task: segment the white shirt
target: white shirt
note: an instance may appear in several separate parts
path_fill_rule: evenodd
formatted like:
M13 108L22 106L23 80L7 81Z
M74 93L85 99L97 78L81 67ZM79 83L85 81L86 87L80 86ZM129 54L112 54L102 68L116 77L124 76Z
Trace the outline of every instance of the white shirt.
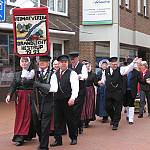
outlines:
M86 80L88 77L88 72L86 66L87 65L83 65L82 67L81 74L78 74L78 75L80 78L80 80ZM79 63L79 61L75 67L76 68Z
M34 69L33 69L29 71L25 69L23 69L22 72L21 77L24 78L29 79L33 79L35 75L35 73Z
M120 69L120 74L123 76L127 74L134 69L134 64L136 63L131 62L133 63L131 63L127 66L121 66ZM103 71L102 76L101 82L102 81L104 84L106 80L106 78L105 71ZM110 73L112 76L113 71L112 67L111 69L110 67Z
M75 71L71 71L70 77L70 81L72 90L71 99L75 100L78 96L79 88L79 82L77 73Z
M49 92L57 92L58 90L58 85L57 78L55 73L53 73L50 80L50 88Z
M43 70L43 76L44 75L45 75L48 69L49 68L47 68ZM43 69L39 68L40 74L42 71L42 70Z

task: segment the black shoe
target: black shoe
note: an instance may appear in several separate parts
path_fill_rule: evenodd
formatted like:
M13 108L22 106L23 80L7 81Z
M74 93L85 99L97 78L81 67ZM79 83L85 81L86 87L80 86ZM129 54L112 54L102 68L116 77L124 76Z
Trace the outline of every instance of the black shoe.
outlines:
M139 114L138 118L143 118L143 114Z
M113 121L111 119L110 124L111 125L113 125Z
M62 142L55 141L55 142L49 145L52 147L61 146L62 144Z
M18 146L22 146L23 144L23 142L15 142L15 145Z
M70 143L70 145L76 145L77 143L77 139L72 139Z
M118 130L118 126L114 125L113 124L112 130Z
M54 136L54 131L52 129L49 134L49 136Z
M82 134L83 132L83 127L79 127L79 134Z
M129 122L129 125L133 125L134 123L133 122Z

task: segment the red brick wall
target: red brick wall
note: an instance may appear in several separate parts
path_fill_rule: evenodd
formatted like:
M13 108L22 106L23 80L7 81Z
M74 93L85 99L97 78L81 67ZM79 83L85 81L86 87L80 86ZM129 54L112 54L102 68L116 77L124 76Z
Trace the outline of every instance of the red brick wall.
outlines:
M122 0L122 6L120 8L120 21L121 27L123 27L129 29L134 30L150 35L150 11L148 11L149 15L145 17L144 14L144 5L143 0L142 0L141 7L141 11L140 15L137 11L137 0L130 0L130 8L128 9L126 9L125 5L124 0ZM150 10L150 1L146 1L148 2L148 6L149 6L148 10Z
M96 60L95 55L95 42L80 42L80 59L81 61L85 59L91 62L92 64L92 68L95 68L95 64Z

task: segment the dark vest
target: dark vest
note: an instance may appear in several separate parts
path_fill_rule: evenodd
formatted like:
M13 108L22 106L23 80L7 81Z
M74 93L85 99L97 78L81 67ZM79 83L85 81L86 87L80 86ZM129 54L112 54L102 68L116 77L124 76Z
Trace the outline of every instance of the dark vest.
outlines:
M71 90L70 75L72 70L71 69L67 69L62 76L60 80L60 70L57 71L56 74L58 82L58 90L56 94L56 99L59 100L69 100L70 96L71 98L72 88Z
M77 74L81 74L82 70L83 64L79 62L76 68L74 70L70 64L69 68L70 68L76 72ZM79 80L79 90L86 88L85 87L85 81L83 80Z
M106 78L106 90L109 91L114 92L120 90L122 90L122 85L123 87L122 83L123 85L122 75L120 73L120 68L118 67L115 71L114 69L112 76L110 73L110 68L111 67L107 68L105 72Z

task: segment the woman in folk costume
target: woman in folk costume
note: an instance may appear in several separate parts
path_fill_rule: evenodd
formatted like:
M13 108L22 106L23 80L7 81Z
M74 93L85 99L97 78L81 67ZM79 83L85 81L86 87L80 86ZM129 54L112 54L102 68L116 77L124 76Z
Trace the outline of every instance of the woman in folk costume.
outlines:
M108 115L105 108L105 85L99 85L97 89L97 93L96 104L96 115L100 117L104 117L102 119L102 123L107 123L108 121ZM99 64L100 69L97 73L97 76L98 80L101 80L103 71L108 68L109 61L106 59L104 59L100 61Z
M81 121L82 119L85 128L89 127L89 123L90 121L94 121L95 119L95 90L94 85L96 86L98 85L98 81L96 75L92 70L91 68L91 64L90 62L86 62L85 64L87 68L88 72L88 77L86 81L86 94L84 103L81 116Z
M9 102L13 95L15 93L17 97L15 101L16 115L15 120L14 131L14 135L12 141L15 142L16 146L19 146L23 144L25 140L31 140L33 136L34 138L35 136L35 132L31 126L32 122L31 111L31 103L30 98L32 91L33 86L34 70L29 69L30 65L30 58L28 57L21 57L20 60L20 66L22 69L21 71L17 72L15 72L13 81L11 85L5 101L6 101L7 104L9 104Z

